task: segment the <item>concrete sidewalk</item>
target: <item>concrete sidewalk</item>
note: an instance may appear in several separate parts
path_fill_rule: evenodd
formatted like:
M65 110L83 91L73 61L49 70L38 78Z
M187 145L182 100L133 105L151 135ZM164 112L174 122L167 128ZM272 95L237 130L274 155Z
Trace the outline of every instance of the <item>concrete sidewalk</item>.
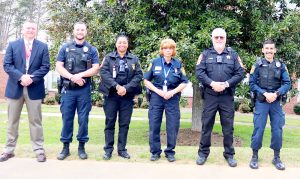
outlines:
M75 160L61 161L50 159L43 163L38 163L34 158L13 158L0 164L0 178L3 179L53 179L86 179L95 178L99 179L103 178L108 179L182 179L198 179L202 178L209 179L228 178L233 179L237 178L248 179L269 179L267 178L276 179L296 179L300 178L300 168L288 168L284 171L279 171L272 167L262 167L257 170L253 170L245 166L239 166L235 168L231 168L227 166L206 165L202 166L198 166L195 164L177 164L176 162L172 163L142 163L134 162L92 161L88 160L84 161Z

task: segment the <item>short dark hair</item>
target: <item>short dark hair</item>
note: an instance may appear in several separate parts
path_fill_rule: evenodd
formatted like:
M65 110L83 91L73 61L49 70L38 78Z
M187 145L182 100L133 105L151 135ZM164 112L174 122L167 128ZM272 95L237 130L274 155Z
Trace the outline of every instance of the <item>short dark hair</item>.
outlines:
M75 27L77 25L84 25L86 28L87 30L87 26L86 23L83 22L83 21L79 21L77 22L72 26Z
M118 39L122 37L125 38L126 38L127 42L129 42L129 39L127 35L123 32L119 33L116 37L116 41L118 41Z
M275 41L274 41L270 39L266 40L265 40L263 44L263 46L267 44L272 44L276 45Z

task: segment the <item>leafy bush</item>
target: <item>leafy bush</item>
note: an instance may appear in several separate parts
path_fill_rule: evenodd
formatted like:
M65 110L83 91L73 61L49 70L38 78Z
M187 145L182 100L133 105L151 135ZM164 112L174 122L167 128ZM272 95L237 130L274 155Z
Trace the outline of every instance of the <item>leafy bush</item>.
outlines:
M103 106L103 101L102 94L97 91L93 91L92 90L91 95L92 104L96 106L101 107Z
M186 107L188 104L188 100L186 98L182 97L180 99L180 106L182 107Z
M241 103L239 107L239 111L243 113L247 113L251 112L251 108L250 108L249 104L245 103Z
M49 96L47 96L44 101L45 104L48 105L54 105L56 100L55 101L55 97Z
M55 93L55 97L54 95L55 101L59 104L60 104L61 94L57 93Z
M300 115L300 103L298 103L296 104L295 105L293 109L294 111L297 115Z
M143 102L143 95L139 95L139 96L134 98L133 101L134 99L134 108L141 108L141 106Z
M239 108L240 104L241 103L239 99L235 99L234 102L234 108L236 112Z
M140 108L147 109L148 109L149 105L149 102L145 99L147 98L143 98L143 100L141 104Z

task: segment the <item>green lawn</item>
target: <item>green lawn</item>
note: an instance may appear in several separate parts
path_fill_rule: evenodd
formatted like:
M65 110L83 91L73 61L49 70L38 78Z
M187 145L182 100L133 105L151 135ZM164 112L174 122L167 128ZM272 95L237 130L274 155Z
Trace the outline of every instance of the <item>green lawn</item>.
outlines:
M134 109L133 117L138 117L145 120L133 120L131 123L128 138L128 149L130 153L134 153L133 161L148 161L149 156L148 135L148 130L147 110L143 109ZM43 112L54 113L59 116L52 116L44 115L43 119L45 142L47 153L50 158L54 158L61 148L61 144L59 140L62 123L59 110L59 106L50 106L42 105ZM283 153L285 160L292 160L287 163L292 166L300 166L300 120L294 116L288 116L286 120L286 125L284 129ZM89 136L90 138L87 149L90 154L90 156L96 160L101 160L102 150L104 143L104 114L102 108L93 107L91 114L96 114L102 116L90 118L89 125ZM249 158L251 155L251 149L249 148L251 135L253 130L252 123L252 115L237 113L235 120L235 130L234 135L242 139L242 147L236 147L237 159L242 161L242 164L247 165ZM30 145L30 138L27 115L22 113L19 132L18 147L16 153L22 157L33 157ZM193 163L197 155L198 146L178 146L176 149L178 159L184 163ZM268 123L264 137L263 148L259 155L264 157L261 160L265 161L265 165L269 165L272 156L272 152L269 148L270 142L270 128ZM6 104L0 103L0 133L0 147L3 147L6 139L7 114L5 114L6 110ZM222 155L223 147L212 147L212 156L208 161L208 162L219 164L223 164ZM182 119L180 128L191 128L191 113L187 110L182 110ZM77 153L76 150L77 145L76 136L78 128L77 121L75 119L74 132L74 141L75 145L72 145L73 153ZM217 117L217 121L214 128L214 132L221 133L221 127L219 123L219 118ZM77 159L77 155L72 155L71 159ZM165 128L165 120L162 126L163 131ZM117 156L114 160L119 160Z

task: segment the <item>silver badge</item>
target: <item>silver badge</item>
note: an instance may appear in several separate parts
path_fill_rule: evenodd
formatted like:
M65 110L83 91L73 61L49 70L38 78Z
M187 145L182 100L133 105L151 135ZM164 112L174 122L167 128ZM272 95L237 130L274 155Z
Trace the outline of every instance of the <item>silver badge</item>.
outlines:
M230 55L227 55L226 58L229 59L230 59Z
M281 65L281 63L277 61L276 63L276 67L280 67Z
M88 52L88 50L89 50L87 46L84 46L83 49L84 52Z
M66 52L69 52L69 48L66 48Z

